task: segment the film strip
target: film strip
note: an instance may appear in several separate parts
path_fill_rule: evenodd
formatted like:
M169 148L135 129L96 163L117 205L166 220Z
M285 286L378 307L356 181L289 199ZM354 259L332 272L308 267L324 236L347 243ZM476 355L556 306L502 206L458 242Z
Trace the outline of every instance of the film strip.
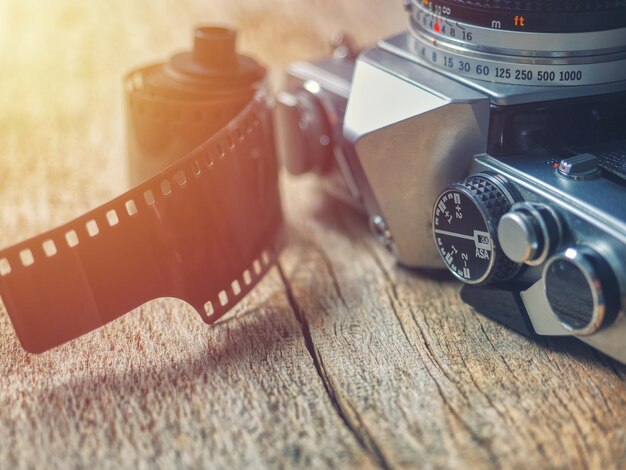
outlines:
M228 74L242 76L242 70L250 70L250 59L242 58L233 66L234 32L217 28L197 29L195 51L173 58L168 64L144 68L130 74L126 79L131 171L135 170L135 179L159 165L167 167L124 194L64 225L0 251L0 294L23 347L30 352L42 352L102 326L150 300L161 297L175 297L185 301L196 309L205 322L212 323L234 306L263 276L272 265L284 242L283 224L278 185L278 170L274 152L270 94L264 84L264 70L257 65L256 72L234 85ZM205 63L209 81L195 70L190 81L167 70L174 62L189 59L194 67L200 62L193 54L203 47L210 60L219 59L218 63ZM216 67L226 71L217 77L229 83L228 87L218 86L215 76ZM183 145L195 147L186 157L177 160ZM156 161L148 162L150 151L161 152ZM216 133L206 133L226 121ZM231 51L220 57L225 45ZM196 147L196 141L202 137L205 142ZM232 119L224 110L236 114Z

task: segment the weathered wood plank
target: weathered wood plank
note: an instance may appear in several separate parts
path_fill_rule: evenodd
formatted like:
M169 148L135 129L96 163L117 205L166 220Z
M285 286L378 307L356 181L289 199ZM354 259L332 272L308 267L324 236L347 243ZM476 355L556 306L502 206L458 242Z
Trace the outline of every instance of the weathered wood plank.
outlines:
M41 356L29 356L5 338L0 365L2 375L0 421L0 462L33 467L50 460L60 467L95 465L109 467L138 467L155 464L168 468L181 465L232 468L285 465L322 467L369 466L372 462L336 414L318 378L277 274L273 273L260 289L238 309L236 317L211 329L199 322L194 313L176 301L163 301L144 308L98 333ZM3 331L10 327L3 321Z
M18 345L5 312L0 315L0 467L150 467L366 467L577 467L618 468L626 457L624 422L626 368L569 339L531 341L475 314L458 300L458 285L402 269L369 236L361 215L322 196L311 178L284 178L284 191L292 241L280 264L227 321L209 329L180 301L157 301L89 336L38 357L26 354ZM65 221L118 193L124 186L124 144L120 76L137 63L163 59L175 49L187 47L192 25L207 19L241 25L243 48L277 69L291 60L324 55L327 37L339 28L353 32L359 43L374 40L404 23L402 7L381 0L297 2L290 0L257 0L253 2L148 1L89 3L61 0L46 6L32 0L0 4L0 63L2 67L0 155L0 244L6 244Z
M38 357L27 354L19 347L5 312L0 315L0 468L43 466L133 468L188 466L225 468L295 466L330 467L369 467L376 464L338 416L320 380L301 333L301 327L289 304L277 270L239 307L233 318L209 329L185 305L169 299L153 303L91 335ZM87 3L68 0L45 4L38 2L6 2L0 5L0 60L2 64L0 158L0 243L5 245L65 221L119 193L124 188L125 172L121 77L133 66L167 57L173 51L190 45L192 26L203 20L247 24L251 35L242 35L244 48L275 63L284 60L279 45L297 29L288 21L282 34L271 17L272 10L289 18L285 1L279 9L261 1L256 5L231 2L125 2ZM326 50L326 41L308 25L308 34L293 42L291 54L322 55Z

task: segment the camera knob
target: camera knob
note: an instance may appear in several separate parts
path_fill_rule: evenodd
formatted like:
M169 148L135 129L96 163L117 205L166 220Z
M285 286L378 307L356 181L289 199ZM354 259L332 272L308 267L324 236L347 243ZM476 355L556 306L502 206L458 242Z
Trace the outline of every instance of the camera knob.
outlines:
M549 207L541 204L524 203L515 204L510 211L502 216L498 225L498 240L505 255L511 260L517 263L525 263L532 266L538 265L544 262L558 244L562 236L562 228L560 220L556 212Z
M563 327L575 334L582 335L588 335L593 333L603 326L613 321L620 307L620 299L619 288L616 277L611 268L602 255L587 247L576 247L571 247L549 259L545 266L543 273L543 280L545 288L545 294L552 311Z
M282 92L278 93L275 113L276 123L277 146L283 162L291 174L297 175L309 172L324 173L332 159L331 140L331 128L322 104L316 96L305 90L300 90L295 92Z
M441 194L435 205L433 217L433 232L438 251L446 266L455 277L468 284L477 285L511 280L518 273L522 266L506 257L501 248L498 240L497 227L501 217L506 214L520 197L515 189L501 176L489 173L479 173L461 182L451 185Z

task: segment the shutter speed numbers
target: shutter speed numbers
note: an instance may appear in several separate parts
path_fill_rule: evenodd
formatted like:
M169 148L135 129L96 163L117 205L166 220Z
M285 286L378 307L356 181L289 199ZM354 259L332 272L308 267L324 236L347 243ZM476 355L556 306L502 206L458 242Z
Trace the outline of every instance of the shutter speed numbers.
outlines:
M431 39L426 42L421 42L419 53L422 59L427 61L454 74L467 76L479 79L511 84L512 83L527 85L560 86L588 84L590 78L585 76L585 69L589 69L589 64L582 65L528 64L500 62L493 60L485 60L467 57L462 55L432 47L429 43L437 44L437 39ZM453 41L459 41L471 44L474 43L474 32L468 29L457 22L453 23L446 18L451 14L450 8L437 5L435 11L425 11L420 8L417 12L417 20L426 30L443 39L449 38Z
M419 55L425 60L452 73L466 75L480 79L506 83L517 83L529 85L545 85L552 86L574 85L584 83L584 72L580 67L572 66L546 66L507 64L501 65L495 62L472 59L462 56L445 52L422 44Z

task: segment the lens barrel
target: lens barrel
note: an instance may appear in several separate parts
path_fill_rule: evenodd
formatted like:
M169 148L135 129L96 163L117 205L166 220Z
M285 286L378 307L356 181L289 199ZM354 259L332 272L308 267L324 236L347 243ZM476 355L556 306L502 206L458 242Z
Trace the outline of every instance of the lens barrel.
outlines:
M521 0L415 0L415 3L431 9L437 13L455 21L482 27L524 32L565 33L601 31L626 27L626 0Z
M412 37L409 41L409 48L413 57L455 77L462 76L472 79L508 84L538 86L566 86L597 85L626 80L626 0L425 0L407 0Z

